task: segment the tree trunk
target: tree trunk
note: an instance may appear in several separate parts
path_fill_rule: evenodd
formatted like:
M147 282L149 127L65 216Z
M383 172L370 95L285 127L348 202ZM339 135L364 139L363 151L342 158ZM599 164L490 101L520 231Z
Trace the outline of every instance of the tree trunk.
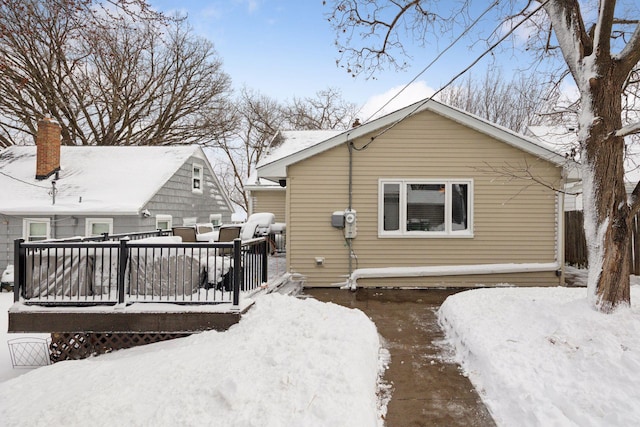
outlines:
M588 290L591 303L598 311L611 312L621 305L630 305L630 257L629 253L630 231L630 212L624 180L624 163L625 147L624 138L613 136L614 131L621 128L621 103L620 88L614 83L619 80L610 75L614 70L613 65L599 68L596 78L592 76L584 85L583 90L588 90L591 96L583 97L581 128L582 162L583 166L585 229L589 251L589 269Z

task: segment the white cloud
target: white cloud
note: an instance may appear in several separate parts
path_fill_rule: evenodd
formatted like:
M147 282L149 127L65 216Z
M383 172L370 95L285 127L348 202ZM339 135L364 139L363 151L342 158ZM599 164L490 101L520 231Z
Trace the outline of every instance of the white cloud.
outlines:
M218 7L214 6L210 6L200 10L198 13L201 18L210 19L221 19L223 15L221 10Z
M260 1L258 0L236 0L236 3L246 6L249 13L253 13L258 10L260 5Z
M403 90L404 86L400 86L394 87L381 94L371 96L365 103L361 109L359 114L361 122L369 121L374 118L377 118L407 106L430 96L436 91L427 85L425 81L418 81L409 85Z

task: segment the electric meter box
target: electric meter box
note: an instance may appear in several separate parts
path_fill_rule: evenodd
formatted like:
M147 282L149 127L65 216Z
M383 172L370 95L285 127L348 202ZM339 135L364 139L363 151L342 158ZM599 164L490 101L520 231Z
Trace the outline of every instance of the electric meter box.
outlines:
M344 219L345 223L344 228L344 234L346 239L354 239L357 235L356 211L352 209L348 209L344 211Z

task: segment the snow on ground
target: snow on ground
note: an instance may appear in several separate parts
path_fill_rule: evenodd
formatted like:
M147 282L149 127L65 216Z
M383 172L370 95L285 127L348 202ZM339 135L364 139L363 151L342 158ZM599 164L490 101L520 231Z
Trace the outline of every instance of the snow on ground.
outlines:
M4 381L18 376L27 372L29 370L21 369L12 369L12 365L8 346L6 343L8 339L20 338L25 337L46 338L50 337L50 334L8 334L8 314L7 312L13 303L14 296L12 292L1 292L0 295L0 385Z
M381 426L385 408L379 408L376 397L378 377L382 364L379 357L380 343L375 326L361 311L316 301L273 294L260 297L242 321L225 332L205 332L185 338L144 346L78 361L67 361L36 369L0 384L0 422L3 426L48 425L82 426L89 425L186 426L205 425L248 426ZM0 294L4 314L11 303L11 294ZM3 357L0 372L3 379L11 365ZM5 319L0 336L2 347L7 338Z
M449 340L456 349L456 357L487 405L499 426L637 426L640 419L640 306L640 286L634 285L631 292L632 306L610 315L598 313L589 307L585 288L499 288L474 290L456 294L448 298L439 310L439 317Z
M276 294L262 298L243 320L226 332L206 332L186 338L118 352L81 361L62 362L6 380L25 371L11 370L6 347L6 318L0 322L0 344L0 385L0 418L2 426L60 424L72 426L91 425L173 425L277 426L286 425L323 426L380 426L387 406L376 402L378 376L387 360L379 355L380 343L374 326L362 312L312 300L301 300ZM438 315L462 367L480 393L499 426L631 426L640 419L640 286L634 277L632 306L610 315L599 314L589 307L585 288L490 288L462 292L447 298ZM11 302L11 294L0 294L0 312L6 312ZM573 277L585 278L581 271L573 271Z

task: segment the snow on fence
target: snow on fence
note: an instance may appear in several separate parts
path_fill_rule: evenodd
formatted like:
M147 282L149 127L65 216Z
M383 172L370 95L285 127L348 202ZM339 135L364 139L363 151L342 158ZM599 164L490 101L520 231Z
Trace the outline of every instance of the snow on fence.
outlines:
M164 302L182 304L208 304L231 303L238 306L240 293L253 290L263 285L267 280L267 242L265 238L253 239L248 241L183 243L177 238L161 230L152 234L144 233L122 236L110 236L80 241L63 240L59 241L25 242L21 238L15 241L16 272L15 276L14 299L29 304L56 306L110 305L138 302Z

